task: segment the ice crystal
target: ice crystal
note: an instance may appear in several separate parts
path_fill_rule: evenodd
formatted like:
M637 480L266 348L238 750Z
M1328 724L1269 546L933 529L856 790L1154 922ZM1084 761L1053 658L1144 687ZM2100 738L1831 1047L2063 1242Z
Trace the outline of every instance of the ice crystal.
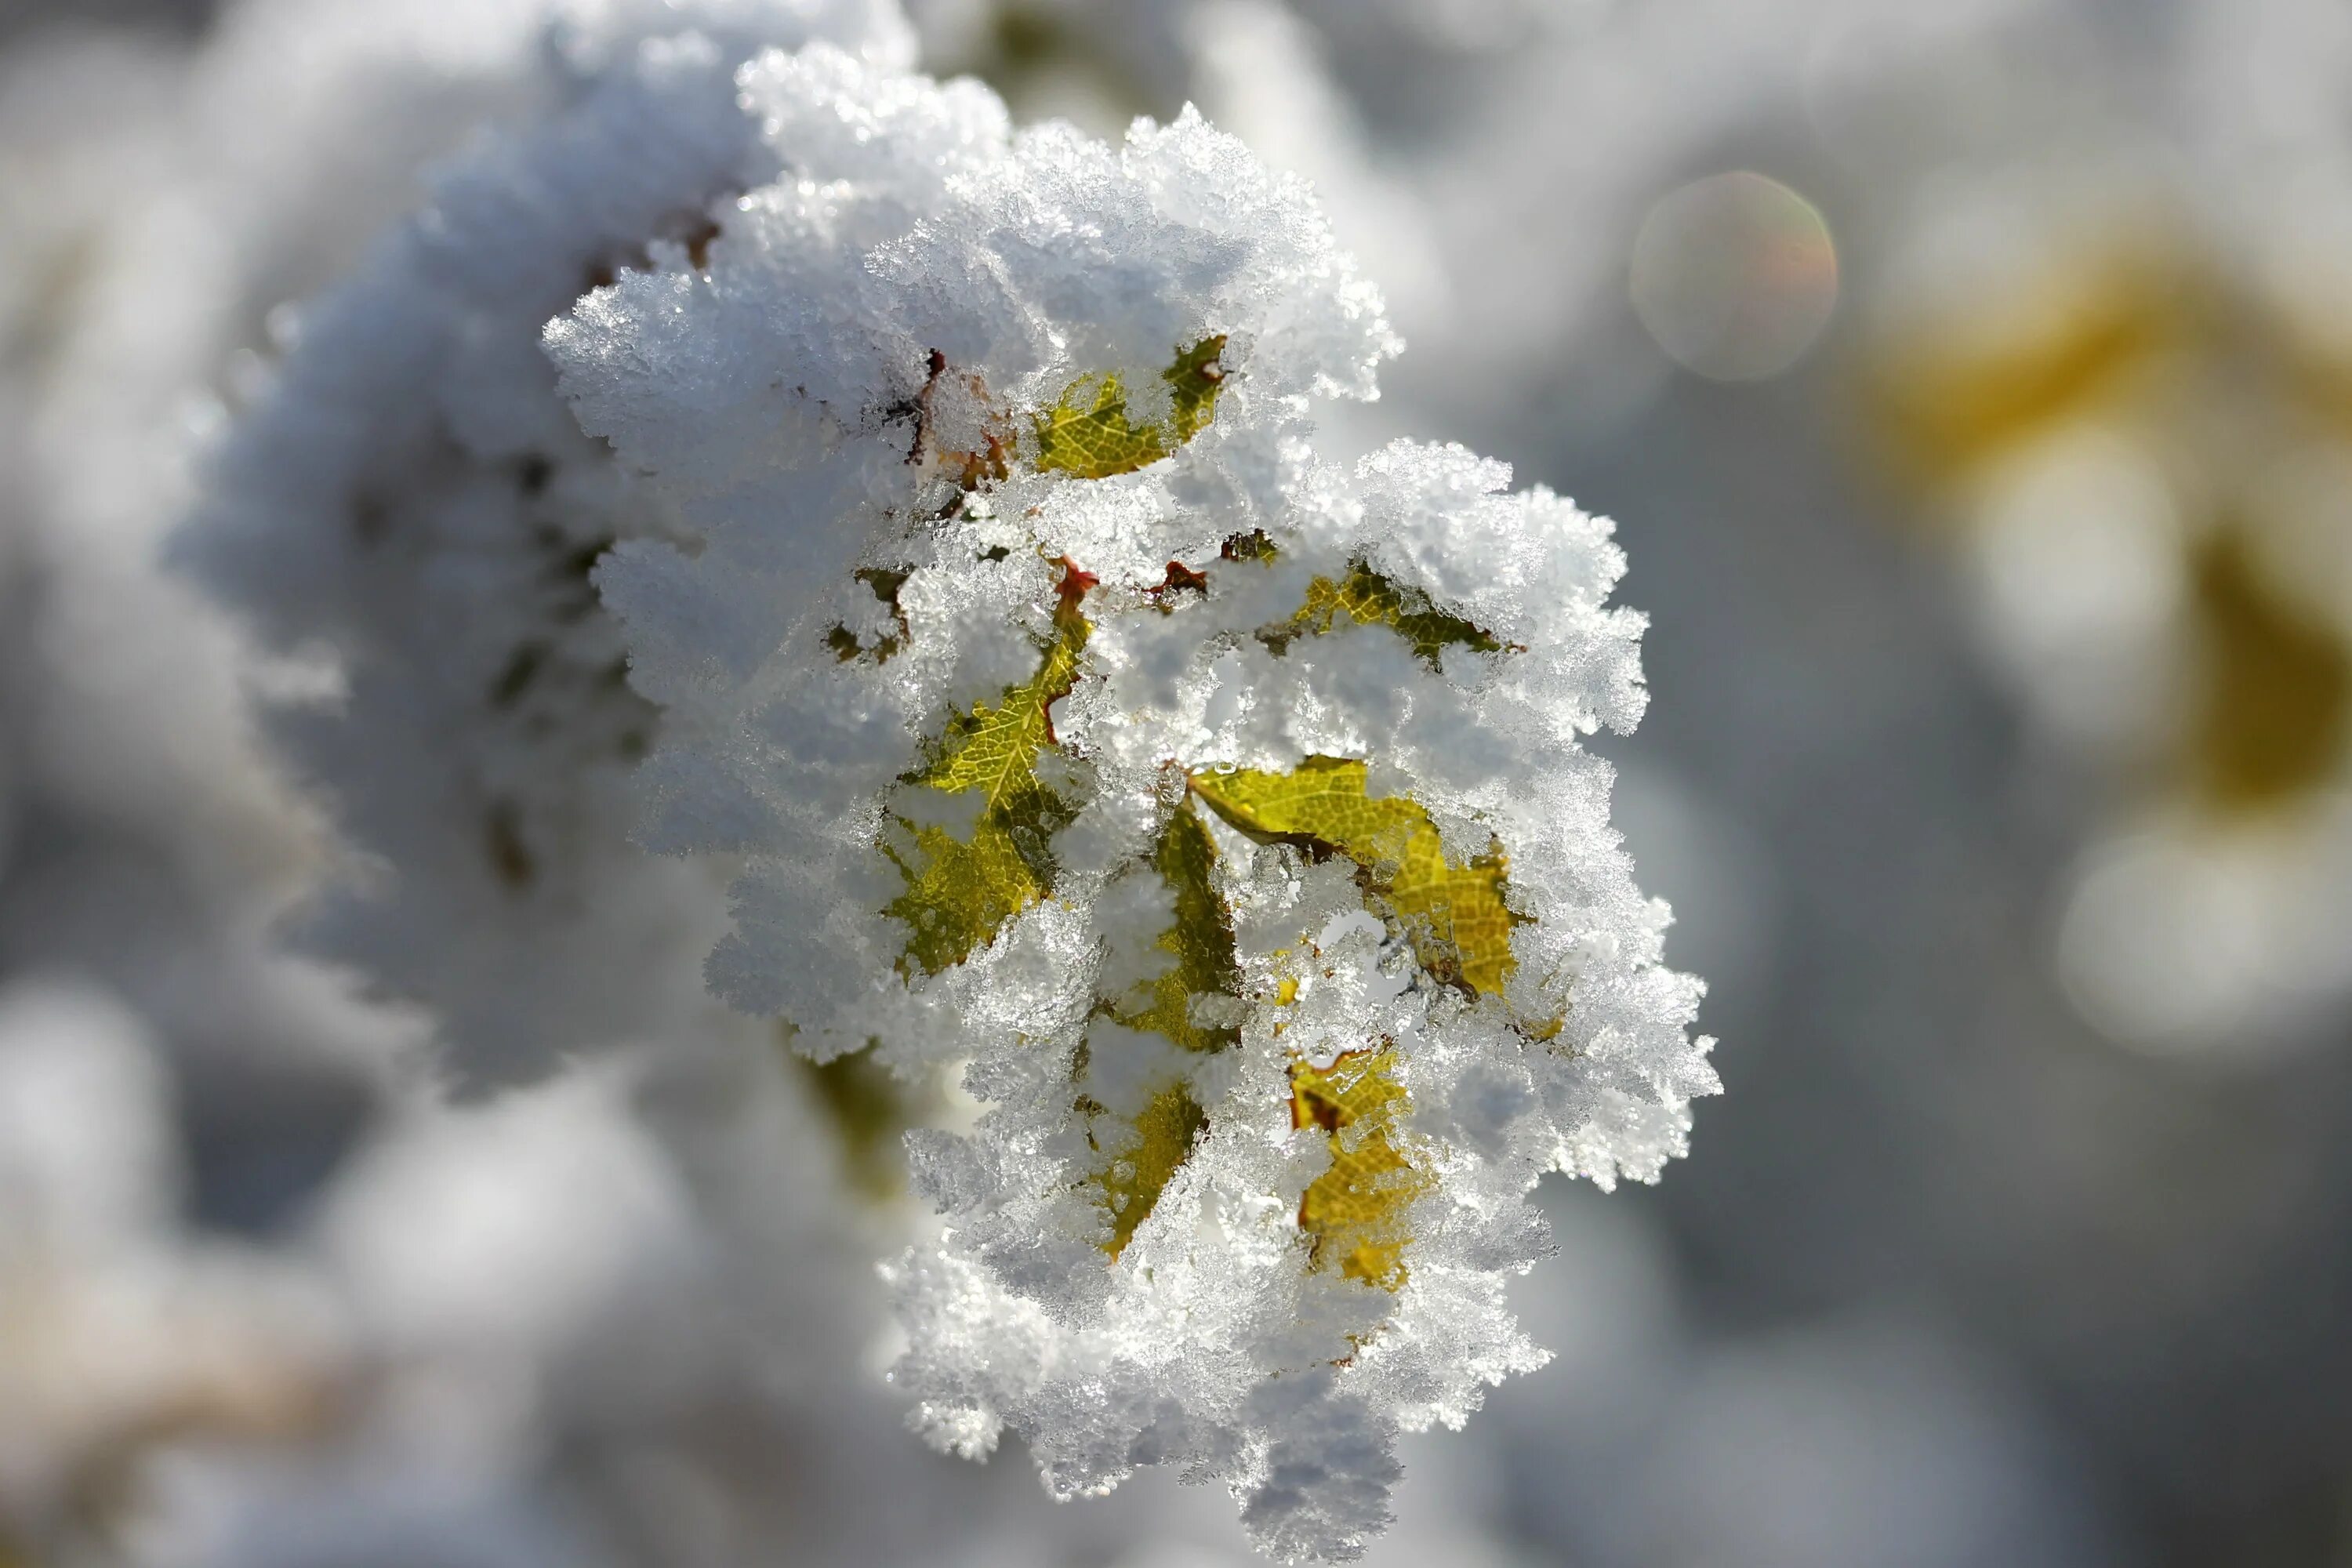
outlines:
M1400 347L1300 182L1271 174L1194 114L1136 125L1117 150L1051 123L1016 133L987 89L896 73L823 46L761 57L740 80L782 177L734 201L698 258L660 252L552 322L546 342L582 424L675 512L675 531L624 542L596 570L662 733L643 772L655 847L736 858L735 922L709 974L736 1006L785 1016L817 1061L864 1050L904 1073L958 1062L986 1110L970 1133L914 1133L915 1176L950 1227L895 1268L915 1426L945 1448L978 1456L1013 1426L1057 1496L1105 1491L1139 1466L1168 1462L1233 1489L1257 1543L1280 1557L1351 1557L1385 1520L1395 1431L1464 1421L1491 1383L1542 1362L1505 1310L1501 1286L1546 1246L1526 1194L1543 1170L1653 1179L1714 1080L1687 1031L1698 986L1659 965L1664 909L1638 894L1606 818L1610 773L1579 737L1639 717L1638 617L1604 602L1623 565L1606 524L1458 448L1398 444L1350 466L1317 456L1308 416L1317 399L1372 396L1376 364Z

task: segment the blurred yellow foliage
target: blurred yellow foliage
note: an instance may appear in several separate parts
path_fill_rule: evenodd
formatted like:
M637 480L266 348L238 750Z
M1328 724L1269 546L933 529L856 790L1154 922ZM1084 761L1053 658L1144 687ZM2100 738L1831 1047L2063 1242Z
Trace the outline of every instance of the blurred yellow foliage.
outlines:
M2348 384L2322 331L2242 288L2186 234L2155 226L2053 250L2040 271L2005 294L1932 321L1897 318L1867 374L1874 430L1896 473L1967 521L1983 517L2010 464L2079 438L2121 440L2146 458L2179 518L2160 547L2176 553L2183 589L2177 637L2185 679L2161 789L2219 819L2244 818L2309 799L2340 773L2352 728L2352 630L2298 589L2293 560L2263 500L2275 473L2315 448L2352 448L2340 387ZM2309 538L2308 519L2286 531Z
M2020 298L1935 328L1919 325L1894 333L1867 378L1874 424L1895 465L1915 481L1933 488L1963 483L1991 461L2070 421L2100 415L2136 398L2159 373L2166 356L2189 345L2200 330L2200 297L2176 268L2153 250L2121 247L2076 273L2062 270Z
M794 1056L822 1111L838 1141L845 1172L852 1185L870 1197L888 1200L904 1190L905 1175L899 1137L914 1121L908 1091L866 1048L848 1053L821 1064Z
M2331 778L2343 754L2352 708L2352 653L2340 633L2264 584L2242 534L2230 530L2204 541L2192 556L2191 589L2197 608L2205 676L2189 749L2199 795L2208 804L2225 810L2252 810L2300 796Z

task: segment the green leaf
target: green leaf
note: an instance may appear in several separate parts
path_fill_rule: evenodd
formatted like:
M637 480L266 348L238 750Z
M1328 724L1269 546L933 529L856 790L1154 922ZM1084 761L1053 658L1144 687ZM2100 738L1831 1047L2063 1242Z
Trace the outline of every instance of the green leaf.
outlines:
M1125 383L1117 373L1082 377L1066 386L1049 410L1033 418L1038 470L1066 473L1079 479L1103 479L1137 470L1174 452L1211 423L1224 376L1219 359L1227 339L1215 334L1181 352L1160 377L1170 387L1171 405L1166 419L1138 425L1129 423Z
M906 879L906 890L883 911L906 922L911 934L897 965L902 976L934 973L961 962L992 941L1010 919L1047 892L1055 873L1049 841L1076 815L1076 808L1039 776L1038 761L1054 743L1049 710L1074 685L1089 627L1076 605L1092 579L1066 565L1054 633L1035 677L1006 691L995 705L982 704L950 721L929 764L903 782L947 796L975 796L976 816L968 833L894 814L879 847Z
M1402 1288L1409 1272L1402 1257L1412 1237L1404 1226L1411 1203L1432 1185L1433 1176L1414 1165L1395 1142L1411 1099L1397 1077L1397 1051L1391 1043L1379 1049L1342 1054L1326 1069L1300 1060L1291 1067L1293 1127L1319 1126L1328 1134L1331 1163L1327 1172L1309 1184L1302 1197L1297 1224L1310 1237L1310 1269L1338 1268L1342 1275L1392 1292Z
M1461 865L1446 858L1439 831L1422 806L1408 797L1368 795L1366 764L1360 761L1314 756L1288 773L1240 770L1229 773L1202 772L1191 774L1191 788L1228 823L1262 841L1289 841L1318 856L1337 854L1355 862L1370 902L1411 942L1423 968L1441 981L1479 994L1499 994L1515 967L1508 933L1523 918L1507 905L1507 858L1499 845Z

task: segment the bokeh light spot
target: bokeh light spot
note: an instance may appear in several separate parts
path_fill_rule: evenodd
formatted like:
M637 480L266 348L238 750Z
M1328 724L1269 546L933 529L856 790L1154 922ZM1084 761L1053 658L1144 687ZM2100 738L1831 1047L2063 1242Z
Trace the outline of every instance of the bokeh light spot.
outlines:
M1818 339L1834 310L1839 287L1837 257L1829 226L1818 209L1790 188L1759 174L1742 171L1712 175L1682 186L1662 198L1643 219L1633 248L1630 284L1634 310L1662 350L1678 363L1708 379L1735 382L1764 380L1791 368Z

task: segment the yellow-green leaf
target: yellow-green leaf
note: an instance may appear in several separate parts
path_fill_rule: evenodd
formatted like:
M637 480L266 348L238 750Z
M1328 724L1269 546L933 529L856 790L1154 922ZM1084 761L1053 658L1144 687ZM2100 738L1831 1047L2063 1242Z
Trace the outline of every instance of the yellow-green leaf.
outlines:
M903 782L949 796L975 796L976 816L968 833L895 816L879 846L905 879L907 889L884 911L908 923L910 934L898 965L901 974L933 973L957 963L991 941L1012 917L1045 894L1054 877L1050 838L1075 816L1075 808L1039 777L1038 761L1053 742L1049 708L1072 689L1089 627L1076 605L1089 579L1067 569L1054 636L1036 675L990 704L951 720L929 765Z
M1147 1103L1142 1112L1107 1146L1110 1160L1091 1180L1099 1189L1112 1232L1103 1247L1116 1260L1155 1206L1163 1190L1189 1156L1194 1141L1206 1126L1206 1116L1187 1085L1174 1082L1160 1089Z
M1210 1054L1238 1042L1238 1028L1197 1023L1196 996L1238 998L1242 982L1230 919L1210 877L1215 851L1206 829L1191 809L1179 809L1161 836L1151 862L1174 896L1173 921L1154 944L1175 957L1176 963L1152 981L1149 1005L1130 1013L1105 1009L1129 1028L1158 1033L1187 1050Z
M1522 920L1506 903L1507 858L1498 845L1462 865L1446 858L1438 829L1420 805L1406 796L1370 797L1362 761L1314 757L1287 773L1244 770L1192 774L1191 788L1233 826L1260 839L1294 842L1316 855L1339 854L1354 862L1371 902L1410 940L1423 968L1439 980L1480 994L1499 994L1514 968L1509 930Z
M1174 963L1153 979L1144 1005L1125 1012L1107 1002L1100 1011L1131 1030L1157 1033L1191 1053L1212 1054L1238 1043L1238 1027L1201 1017L1201 998L1229 999L1236 1009L1242 982L1230 918L1211 878L1216 850L1204 826L1189 807L1175 812L1154 851L1152 865L1174 896L1171 923L1157 939L1156 947L1174 956ZM1158 1092L1129 1129L1088 1133L1113 1159L1089 1179L1099 1188L1112 1232L1104 1247L1116 1259L1186 1156L1206 1118L1183 1083L1172 1083ZM1081 1098L1077 1109L1093 1122L1107 1113L1091 1098Z
M826 633L826 645L838 659L845 663L871 654L877 663L885 663L902 647L908 632L907 618L898 595L910 574L904 571L878 568L864 568L853 573L854 579L868 587L876 598L890 610L896 629L882 635L871 647L866 644L845 624L837 624Z
M1279 549L1263 530L1254 530L1230 536L1223 542L1220 553L1222 559L1228 561L1254 561L1268 564L1280 557Z
M1170 408L1166 418L1138 425L1129 423L1126 384L1117 373L1082 377L1066 386L1051 408L1033 420L1037 447L1036 468L1085 479L1100 479L1135 471L1175 451L1212 421L1224 375L1219 359L1227 339L1215 334L1181 352L1160 377L1170 389Z
M1465 618L1438 609L1424 592L1401 584L1360 562L1352 563L1343 581L1319 575L1309 583L1304 605L1289 620L1259 632L1259 637L1279 655L1298 637L1328 635L1342 618L1354 624L1390 626L1410 644L1416 657L1433 670L1439 669L1444 648L1462 646L1479 652L1499 652L1503 646L1495 637Z
M1401 1116L1409 1107L1409 1095L1396 1076L1397 1054L1392 1045L1379 1049L1344 1054L1325 1069L1302 1061L1291 1067L1293 1127L1320 1126L1328 1134L1331 1163L1328 1171L1308 1185L1302 1198L1297 1223L1310 1238L1309 1268L1338 1268L1345 1277L1395 1292L1409 1276L1402 1256L1412 1238L1405 1226L1410 1205L1432 1184L1429 1173L1415 1167L1395 1142Z

